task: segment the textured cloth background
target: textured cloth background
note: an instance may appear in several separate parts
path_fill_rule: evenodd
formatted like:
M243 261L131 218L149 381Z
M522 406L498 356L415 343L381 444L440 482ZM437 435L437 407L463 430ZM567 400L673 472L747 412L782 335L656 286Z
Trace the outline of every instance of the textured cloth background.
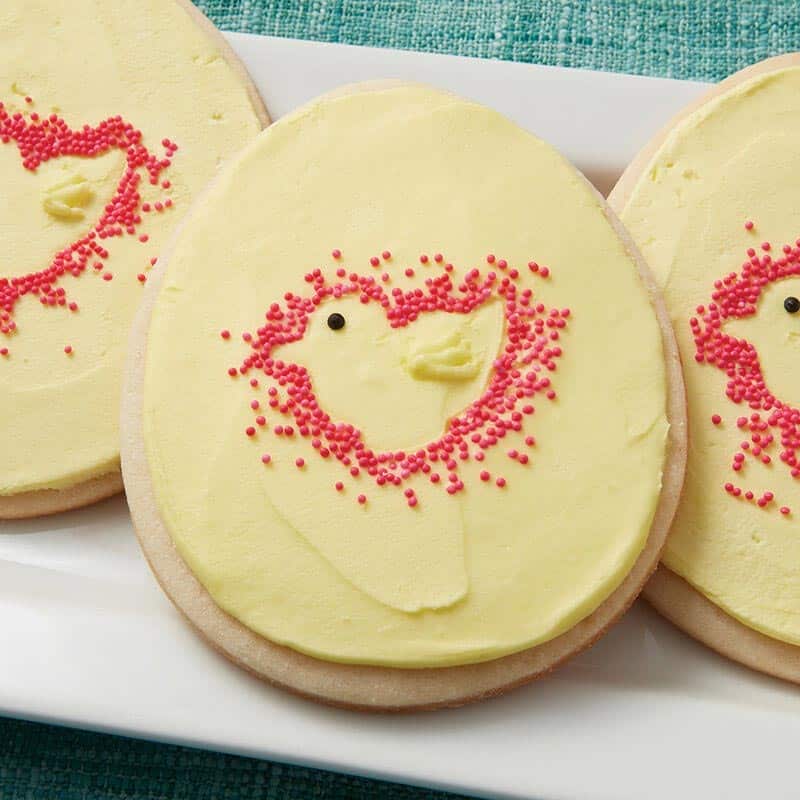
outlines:
M800 48L800 0L480 0L197 0L197 4L223 29L354 44L411 49L593 69L710 80L717 79L764 57ZM449 795L235 757L0 719L0 800L216 800L373 800L442 800Z
M800 48L800 2L796 0L194 0L223 29L316 40L409 49L582 68L716 81L736 70L768 56Z

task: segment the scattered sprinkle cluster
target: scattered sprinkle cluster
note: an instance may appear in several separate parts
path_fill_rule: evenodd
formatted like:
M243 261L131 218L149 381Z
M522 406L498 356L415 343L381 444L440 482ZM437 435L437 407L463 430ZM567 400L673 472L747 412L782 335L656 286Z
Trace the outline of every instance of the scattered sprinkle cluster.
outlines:
M439 252L432 257L420 255L419 264L437 271L424 280L425 288L387 290L381 285L390 281L388 272L377 277L347 271L339 265L335 270L336 280L329 281L318 268L304 276L312 291L306 298L287 292L284 305L273 302L258 330L241 334L251 351L240 365L227 370L232 379L257 373L267 377L266 405L283 420L271 428L272 435L307 442L320 459L336 459L353 481L371 480L379 487L402 487L408 507L414 508L420 502L410 481L423 478L453 496L465 489L460 467L468 462L483 462L485 451L501 443L509 432L522 432L525 420L535 413L534 397L556 400L551 378L562 355L560 338L570 316L570 309L548 309L534 298L532 289L518 287L519 271L490 253L485 276L475 267L459 282L454 282L453 267ZM311 317L325 302L356 293L362 303L380 303L391 328L405 328L427 313L468 314L495 296L502 301L505 315L505 334L484 392L459 415L449 420L441 437L412 452L398 451L377 452L353 423L333 420L320 406L314 393L313 378L304 366L272 358L274 348L302 339ZM269 428L259 399L250 402L255 424L247 427L244 434L252 439ZM506 454L519 467L529 466L530 454L511 448ZM373 256L368 263L375 268L392 259L390 251L383 251L380 258ZM531 261L528 269L546 280L550 270ZM485 469L479 472L480 481L488 482L494 477ZM499 474L492 482L503 489L508 480ZM294 464L301 470L308 467L307 460L299 456ZM533 435L524 439L527 449L536 446ZM260 392L259 378L251 377L250 386ZM333 488L340 492L346 490L343 481L337 481ZM343 258L338 248L331 253L337 263ZM221 339L230 340L230 330L221 330ZM365 493L357 496L359 504L368 502ZM265 465L272 461L268 453L260 458ZM403 272L414 274L410 267Z
M41 164L62 156L95 157L115 149L125 153L126 164L113 196L105 206L99 220L75 242L59 251L45 268L15 277L0 277L0 335L11 337L18 329L13 315L17 302L26 295L36 296L44 307L64 307L73 312L79 311L77 303L68 300L65 289L59 285L64 276L80 277L89 267L106 281L114 279L106 264L110 254L105 242L116 237L135 235L142 221L141 212L164 211L173 205L170 197L153 204L141 203L140 184L146 174L151 185L160 185L165 190L170 188L170 182L162 179L162 174L169 166L178 146L166 138L161 142L165 154L159 159L142 142L142 133L119 116L110 117L94 127L87 125L75 130L56 114L42 117L35 111L25 114L10 110L0 101L0 144L16 144L24 169L34 173ZM9 357L9 347L2 346L0 356ZM139 241L148 242L148 234L139 234ZM68 344L63 350L68 356L74 351ZM142 272L137 279L143 283L147 277ZM34 102L31 98L25 98L29 106Z
M728 319L755 316L762 290L770 284L788 277L800 275L800 238L792 245L784 245L779 257L773 257L771 243L763 242L759 251L751 247L739 273L732 272L723 279L715 281L711 302L697 307L697 316L691 318L690 324L696 347L695 360L699 363L713 364L727 375L726 396L735 403L749 407L750 412L737 418L736 425L745 437L732 459L731 468L738 479L745 470L748 460L757 461L768 467L772 464L776 446L780 444L779 459L797 480L800 475L798 452L800 445L800 411L775 397L767 387L756 348L749 342L726 334L721 328ZM778 506L773 492L769 491L759 495L730 481L724 484L724 489L730 495L768 510L777 508L784 515L790 514L792 509L785 505ZM724 421L718 413L711 417L712 424L719 425ZM744 228L753 231L754 224L748 220Z

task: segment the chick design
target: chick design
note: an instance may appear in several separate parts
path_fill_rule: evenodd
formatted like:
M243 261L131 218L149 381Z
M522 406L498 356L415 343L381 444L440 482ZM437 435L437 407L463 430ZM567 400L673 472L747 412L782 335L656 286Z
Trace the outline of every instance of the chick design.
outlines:
M23 110L0 103L0 157L16 159L31 180L21 182L14 192L5 192L0 199L0 227L10 260L14 261L31 248L31 242L17 241L21 232L30 231L30 219L39 219L40 233L34 245L41 250L42 239L51 246L45 264L16 264L16 275L0 277L0 356L10 356L9 339L18 332L14 313L18 303L26 296L37 299L43 307L62 308L74 313L79 310L62 284L88 271L107 282L115 278L107 263L114 239L137 235L144 244L148 237L140 232L144 214L166 210L173 204L168 198L154 206L142 202L143 181L163 189L170 185L163 175L178 147L165 138L162 143L164 154L160 157L144 146L141 132L120 116L109 117L98 124L73 127L55 113L39 115L32 97L25 97ZM98 194L98 187L107 186L111 175L114 189L110 198Z
M731 460L731 477L723 486L731 497L750 502L765 510L776 510L785 515L792 513L787 498L778 498L773 491L754 492L741 482L749 469L787 469L795 479L800 478L798 451L800 447L800 398L797 394L796 365L800 336L800 244L799 240L792 245L784 245L777 254L769 242L764 242L759 249L749 248L741 270L716 281L710 303L697 307L697 314L690 322L696 348L695 359L698 363L712 365L723 371L727 377L725 394L729 401L741 408L735 422L743 440ZM711 422L716 425L722 424L722 416L714 413Z
M519 468L531 469L534 438L525 430L540 398L555 401L554 380L570 309L549 309L535 297L532 289L519 287L519 270L490 254L485 270L471 269L459 279L441 254L419 257L426 272L425 288L393 288L389 273L378 273L379 258L370 260L375 270L364 274L344 268L338 249L329 275L318 269L304 276L311 292L303 297L287 292L282 303L272 303L260 328L242 335L251 352L229 375L250 381L254 419L244 434L259 442L261 459L270 469L266 480L270 503L344 575L374 598L408 612L446 606L463 598L467 588L461 509L455 500L471 483L511 493L514 481L503 474L492 474L482 465L488 451L507 442L507 455ZM349 515L368 512L375 502L377 530L369 535L356 526L342 537L325 524L318 510L332 503ZM397 574L406 576L403 587L392 586L356 568L364 547L383 547ZM267 451L270 435L293 443L294 464L275 463ZM288 482L330 492L330 500L293 501ZM310 481L318 460L338 466L337 479L324 488ZM546 281L550 270L531 261L525 268ZM351 416L357 395L358 419ZM392 255L383 251L384 264Z

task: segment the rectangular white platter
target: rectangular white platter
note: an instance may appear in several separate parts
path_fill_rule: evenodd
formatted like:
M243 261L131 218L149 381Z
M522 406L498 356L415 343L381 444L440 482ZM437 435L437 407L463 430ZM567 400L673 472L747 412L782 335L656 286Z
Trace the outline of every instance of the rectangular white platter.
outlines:
M498 699L457 710L417 715L367 716L320 707L266 686L226 662L200 641L157 588L138 549L122 498L88 510L0 527L0 710L2 714L291 762L490 797L547 800L671 800L685 796L705 798L797 797L796 757L800 733L800 692L735 666L687 639L641 603L599 644L547 679ZM230 40L252 73L275 119L319 93L348 82L389 77L429 82L493 106L557 146L605 192L633 154L676 111L704 89L703 84L231 34Z

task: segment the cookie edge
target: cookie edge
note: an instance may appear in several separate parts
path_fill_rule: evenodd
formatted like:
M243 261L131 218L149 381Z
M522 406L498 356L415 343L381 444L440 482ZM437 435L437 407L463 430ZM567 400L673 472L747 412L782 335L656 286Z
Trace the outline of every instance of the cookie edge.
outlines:
M664 617L685 633L717 653L750 669L796 684L800 684L800 647L768 636L745 625L727 613L681 577L661 563L643 591L644 598Z

